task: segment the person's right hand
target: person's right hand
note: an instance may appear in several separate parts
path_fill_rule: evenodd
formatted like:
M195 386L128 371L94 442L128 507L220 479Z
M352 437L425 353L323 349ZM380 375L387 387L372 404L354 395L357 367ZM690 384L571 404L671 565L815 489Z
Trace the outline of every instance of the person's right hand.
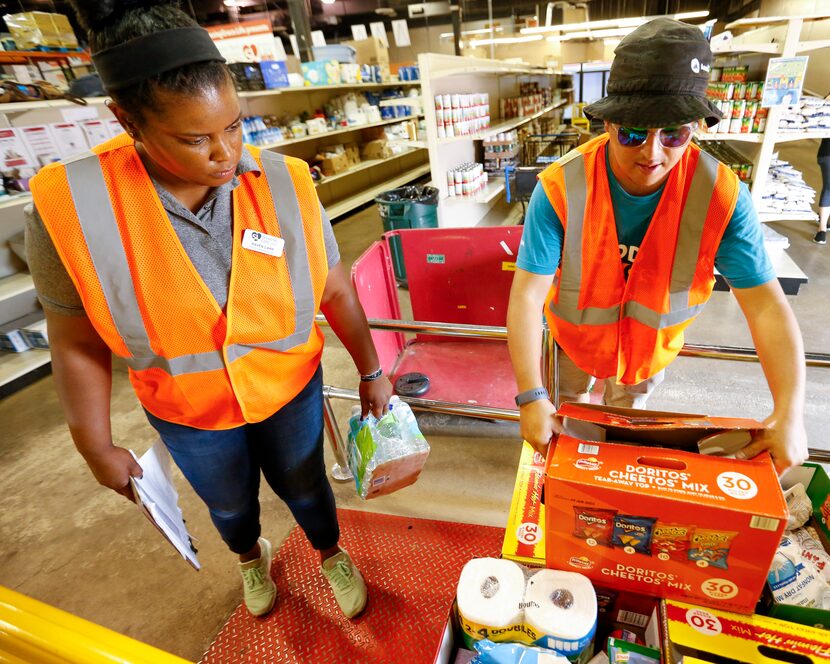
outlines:
M95 453L86 457L87 464L98 482L102 485L111 489L124 496L130 500L136 502L129 480L130 477L142 477L143 473L142 469L129 450L113 445L103 451Z
M564 433L560 419L556 415L556 409L548 399L538 399L520 407L520 428L523 438L533 446L535 450L545 458L549 444L554 434Z

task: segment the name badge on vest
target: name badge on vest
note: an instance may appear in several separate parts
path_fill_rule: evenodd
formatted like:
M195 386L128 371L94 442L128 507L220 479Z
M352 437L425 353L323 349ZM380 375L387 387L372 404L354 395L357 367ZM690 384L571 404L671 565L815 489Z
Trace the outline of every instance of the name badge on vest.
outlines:
M243 248L273 256L278 257L282 256L285 242L282 238L270 235L249 229L246 229L243 234L242 245Z

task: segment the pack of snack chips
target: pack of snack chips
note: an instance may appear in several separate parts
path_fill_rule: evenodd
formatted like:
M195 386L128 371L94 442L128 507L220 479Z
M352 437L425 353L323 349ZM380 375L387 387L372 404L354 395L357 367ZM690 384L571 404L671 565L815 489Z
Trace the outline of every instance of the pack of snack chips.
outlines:
M738 533L734 531L724 531L698 528L691 534L688 559L695 562L698 566L703 567L710 566L728 570L727 562L731 545Z
M654 528L652 538L652 552L663 560L673 560L684 561L688 560L689 540L695 526L679 524L658 522Z
M612 542L613 547L629 548L635 552L651 555L651 542L656 518L630 515L616 515L614 519Z
M614 521L617 511L610 509L578 507L574 506L574 516L575 520L573 533L575 537L586 540L592 540L596 544L611 546L614 527Z

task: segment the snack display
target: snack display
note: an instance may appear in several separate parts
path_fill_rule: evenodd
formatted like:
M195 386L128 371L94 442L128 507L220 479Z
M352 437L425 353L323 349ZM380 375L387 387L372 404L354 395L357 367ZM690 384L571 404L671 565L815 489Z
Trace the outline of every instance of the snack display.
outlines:
M722 531L710 529L696 529L690 539L690 547L688 555L688 559L695 562L702 567L712 566L728 570L727 560L732 542L739 533L731 531Z
M619 515L614 518L612 545L622 547L629 547L636 552L651 555L651 543L653 528L656 518L643 517L627 515Z
M560 433L554 452L548 456L545 482L546 566L586 574L597 586L655 597L686 599L700 605L751 613L755 608L789 516L778 478L769 456L743 461L671 449L579 440ZM689 435L688 447L694 446L688 417L681 422L682 428L671 430L675 437ZM669 438L668 427L664 426L653 437ZM607 538L609 520L613 523L609 545Z
M575 537L587 540L592 540L598 545L611 546L614 533L616 510L574 507L575 524L573 533Z

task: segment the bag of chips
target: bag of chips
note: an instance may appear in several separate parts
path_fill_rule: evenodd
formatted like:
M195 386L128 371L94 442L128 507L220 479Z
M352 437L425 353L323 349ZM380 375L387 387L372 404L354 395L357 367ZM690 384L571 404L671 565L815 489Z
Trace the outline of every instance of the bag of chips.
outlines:
M723 569L728 569L727 560L732 542L738 533L734 531L724 531L709 529L695 529L690 538L690 546L688 554L688 560L696 562L701 567L711 566Z
M614 519L612 546L624 548L630 547L636 552L651 555L651 544L654 524L657 518L628 515L617 515Z
M652 550L654 555L658 555L661 559L668 560L688 561L688 556L690 536L694 530L694 526L659 522L654 526L652 541Z
M587 540L593 540L598 544L605 546L610 546L614 527L614 521L617 511L610 509L573 507L575 520L573 536Z

